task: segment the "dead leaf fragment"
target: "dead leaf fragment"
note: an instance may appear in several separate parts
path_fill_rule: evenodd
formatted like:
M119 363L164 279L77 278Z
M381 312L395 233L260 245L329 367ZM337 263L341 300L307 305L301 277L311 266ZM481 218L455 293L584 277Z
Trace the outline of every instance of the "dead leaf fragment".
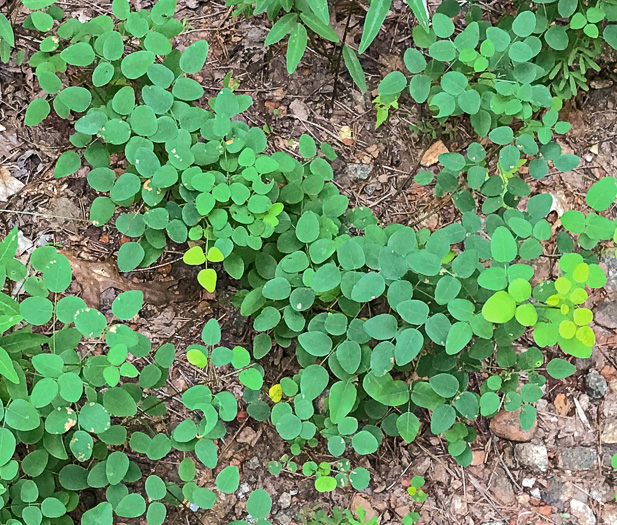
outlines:
M123 291L139 289L144 293L145 301L154 305L161 306L177 300L177 296L167 289L174 282L158 282L136 283L120 275L114 264L108 261L100 262L87 261L79 259L73 254L68 252L61 252L68 258L72 268L75 279L82 288L82 297L88 306L99 309L101 293L107 289L114 288Z
M430 146L426 151L423 156L420 162L422 166L427 167L433 165L438 162L439 155L450 152L442 141L437 141Z
M559 393L556 397L554 401L555 409L557 415L563 417L568 415L572 407L571 403L564 393Z
M353 141L352 138L352 131L350 127L348 126L343 126L339 131L339 137L342 142L347 145L352 145Z
M11 174L8 170L4 168L0 168L0 201L6 201L13 195L20 191L24 186L24 184L11 175Z

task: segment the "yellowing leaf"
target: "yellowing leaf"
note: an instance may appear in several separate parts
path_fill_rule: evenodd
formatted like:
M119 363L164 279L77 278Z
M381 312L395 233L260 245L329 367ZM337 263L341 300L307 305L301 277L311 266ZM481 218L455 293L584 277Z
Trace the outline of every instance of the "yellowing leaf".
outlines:
M207 257L208 261L213 262L220 262L224 260L224 256L220 249L216 247L211 247L208 252Z
M184 253L183 260L187 265L201 265L206 261L206 257L201 246L194 246Z
M272 400L272 401L276 403L280 402L282 398L283 392L282 388L280 384L274 384L269 390L269 396Z
M204 269L199 272L198 277L198 281L207 291L212 293L216 287L217 277L216 272L212 269Z
M203 369L207 364L207 357L201 350L197 349L192 349L187 352L186 356L188 361L195 366Z

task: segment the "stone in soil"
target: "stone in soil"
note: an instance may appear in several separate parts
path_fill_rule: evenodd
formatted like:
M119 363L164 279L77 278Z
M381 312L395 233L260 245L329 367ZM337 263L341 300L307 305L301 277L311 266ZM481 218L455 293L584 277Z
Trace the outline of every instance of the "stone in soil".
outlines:
M579 525L595 525L597 522L595 515L590 507L584 503L576 499L572 499L570 503L570 513L578 519Z
M565 502L571 498L574 492L574 488L572 484L556 477L550 477L548 480L548 484L547 488L541 491L541 498L544 503L553 507L555 507L561 511L565 510Z
M559 458L559 466L564 469L569 470L588 470L594 467L597 455L595 449L584 447L568 447L563 449L562 448Z
M600 436L600 441L605 444L613 444L617 443L617 421L605 421L605 424Z
M491 490L495 499L504 505L513 505L516 501L516 497L510 481L505 472L500 466L495 469Z
M368 179L373 170L372 165L362 164L352 164L347 165L346 169L346 173L349 178L353 180L364 180Z
M542 444L528 443L522 443L515 445L515 455L521 465L544 472L548 469L548 454L546 446Z
M490 428L493 433L499 437L513 441L524 442L530 441L534 436L537 426L537 421L534 421L533 425L530 430L525 430L521 427L519 417L519 411L509 412L503 410L496 415L490 422Z
M606 328L613 329L617 328L617 303L610 301L605 301L596 311L594 317L595 323L600 325Z
M592 370L585 376L585 384L587 392L590 397L595 399L599 399L603 398L606 393L608 389L608 385L606 379L596 370Z
M611 251L601 256L600 260L606 267L607 282L604 287L607 293L612 294L617 293L617 259L614 252Z

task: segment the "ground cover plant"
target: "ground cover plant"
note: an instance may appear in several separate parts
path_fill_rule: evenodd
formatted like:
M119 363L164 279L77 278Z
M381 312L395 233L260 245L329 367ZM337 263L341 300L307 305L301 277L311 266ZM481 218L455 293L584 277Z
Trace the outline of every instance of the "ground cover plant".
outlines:
M211 490L196 483L196 461L201 468L216 469L218 462L217 441L226 436L225 422L234 420L238 405L233 395L225 391L214 394L204 383L193 386L181 392L181 405L188 410L188 417L174 425L169 435L153 430L153 423L169 416L170 399L157 393L164 386L175 358L175 347L168 342L153 350L151 341L128 325L142 307L143 292L135 290L118 295L112 305L113 320L109 322L101 312L87 306L81 298L64 294L73 279L69 260L51 245L35 249L26 264L15 258L18 234L15 228L0 244L0 275L8 293L0 293L0 492L0 518L3 523L74 523L70 515L79 506L81 493L98 489L104 500L82 514L80 522L85 525L111 525L118 518L145 518L149 525L162 524L166 519L168 506L188 505L195 511L213 507L218 494L233 493L239 486L239 472L236 466L220 468ZM253 491L247 511L255 518L265 518L270 499L265 491ZM177 451L184 457L177 464L175 480L156 468L157 462ZM215 343L212 325L204 326L203 341ZM240 348L235 348L234 359L239 359Z
M306 135L298 137L298 155L269 151L265 132L240 120L253 101L226 78L222 90L202 108L203 87L191 77L206 64L208 44L201 39L180 52L171 43L186 27L174 17L176 2L160 0L150 9L134 11L126 0L113 0L112 13L84 22L63 18L48 2L30 4L53 21L31 15L26 23L46 34L29 62L45 95L32 101L25 114L26 125L37 126L53 114L72 123L71 148L61 154L54 169L57 178L75 175L85 162L88 184L99 193L89 209L93 225L113 224L129 241L120 246L117 265L122 273L154 264L171 242L181 246L185 264L197 267L196 278L207 291L214 292L221 269L239 283L234 302L255 332L251 350L221 347L221 328L215 318L206 320L200 343L187 346L186 359L196 368L231 366L243 388L242 401L253 420L272 423L292 453L269 463L270 473L299 472L314 479L316 491L329 492L345 486L364 491L370 484L370 472L344 456L374 454L386 436L412 443L421 431L444 437L450 455L462 466L470 465L478 417L493 417L501 410L517 413L523 430L531 428L548 378L565 379L577 371L570 358L588 358L595 343L592 311L585 306L590 291L607 283L597 258L617 229L607 213L617 195L617 180L607 175L588 189L587 209L564 212L559 226L548 222L554 199L548 194L532 194L522 166L536 180L547 176L551 167L565 174L578 166L578 156L563 152L556 139L572 127L558 116L564 102L586 87L586 70L596 69L600 30L608 44L614 45L613 3L521 2L518 11L491 25L476 5L468 13L464 30L455 30L458 3L445 1L431 19L421 15L404 62L411 76L393 71L378 84L378 109L395 105L407 88L416 103L428 103L438 123L466 114L478 138L461 153L442 153L435 189L438 197L450 193L459 213L456 222L435 231L379 222L369 208L353 207L334 183L335 149ZM163 417L167 404L152 392L163 385L175 358L174 347L162 346L142 369L126 358L142 359L150 354L150 342L122 323L109 326L104 316L73 296L60 297L72 281L67 259L50 246L33 252L29 269L14 260L16 231L3 242L4 275L29 296L17 302L7 293L1 302L6 330L0 360L4 453L0 458L3 519L21 519L28 525L48 519L69 523L81 489L105 489L108 500L85 513L81 523L111 523L114 517L145 517L150 524L164 522L167 504L212 508L217 492L195 483L196 459L209 469L217 468L216 444L237 414L237 401L231 392L214 393L203 383L183 392L182 403L193 414L173 428L169 436L151 436L134 422L136 416ZM287 59L290 72L296 68L308 43L304 24L327 40L328 2L258 2L254 10L276 20L266 45L289 35ZM168 483L155 474L145 477L126 449L153 461L179 451L178 481ZM297 368L268 384L269 354L276 345L297 358ZM391 3L373 0L369 6L364 28L365 50L380 29ZM119 321L128 321L141 309L142 293L129 291L117 297L111 311ZM247 513L265 524L273 501L261 488L248 496ZM228 465L216 476L216 491L233 494L241 483L238 468ZM559 277L539 280L533 262L548 256L558 258ZM323 445L334 461L301 461L305 450ZM345 511L322 522L363 524ZM415 503L426 500L420 479L408 491ZM419 184L432 184L434 175L426 170L415 176ZM37 397L39 383L59 395ZM104 353L90 356L83 347L104 346ZM346 45L340 47L344 61L356 64ZM237 13L251 12L253 2L239 4ZM402 523L416 523L418 512L409 512ZM58 473L58 483L39 467ZM358 84L359 72L350 66L350 74Z

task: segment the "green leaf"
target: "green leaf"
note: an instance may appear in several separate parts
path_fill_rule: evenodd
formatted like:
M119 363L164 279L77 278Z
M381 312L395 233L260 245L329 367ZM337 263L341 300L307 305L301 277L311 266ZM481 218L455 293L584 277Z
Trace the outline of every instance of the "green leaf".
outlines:
M8 380L15 384L19 384L19 377L16 372L14 366L13 362L11 358L4 348L0 347L0 375L4 376Z
M544 35L544 38L547 44L553 49L557 51L562 51L568 47L569 41L568 31L567 33L566 27L558 25L553 25L548 29Z
M340 381L332 385L330 392L328 405L329 404L330 418L333 424L338 424L340 420L347 416L354 406L357 395L357 390L351 381L347 380L348 381Z
M516 258L517 254L517 244L509 229L503 226L499 226L493 233L491 240L491 254L494 259L499 262L510 262Z
M424 29L427 33L429 30L429 15L426 0L406 0L412 11L415 16L420 24Z
M528 10L524 10L516 17L512 23L512 29L515 34L519 37L523 38L527 37L532 34L536 26L536 16L533 11Z
M297 14L293 13L288 13L275 22L275 23L270 30L265 40L264 45L267 46L277 43L294 30L297 24Z
M115 17L121 20L126 20L130 13L130 5L128 0L112 0L112 11Z
M429 383L432 389L440 396L444 398L451 398L456 395L460 387L458 380L452 375L444 373L440 373L430 378Z
M363 31L358 51L360 53L364 53L376 37L384 22L391 5L392 0L371 0L371 2L365 19Z
M366 76L358 58L354 50L346 44L344 44L342 52L344 63L353 81L364 94L367 91Z
M143 292L138 290L132 290L119 294L112 303L112 312L118 319L125 320L131 320L139 311L142 308L144 296Z
M514 317L516 310L516 303L508 293L504 291L499 291L492 295L484 305L482 309L482 314L487 321L494 323L505 323Z
M239 474L238 468L234 466L228 466L219 473L216 478L216 485L218 489L222 492L227 494L231 494L235 492L238 488L240 479Z
M607 176L602 178L592 185L587 193L586 200L587 204L597 211L603 211L609 208L614 202L617 195L617 179L611 176Z
M14 47L15 45L14 35L11 23L10 22L5 15L0 13L0 40L4 40L10 47Z
M121 482L127 473L129 466L129 459L123 452L115 451L110 454L105 462L106 468L106 475L110 485L115 485Z
M141 50L127 55L122 59L121 66L122 75L129 79L135 79L145 75L148 69L155 61L155 55L151 52L146 50Z
M76 152L72 151L67 151L62 153L58 159L55 166L54 175L57 178L59 178L74 174L76 172L77 172L81 165L81 158Z
M392 71L381 81L378 87L379 94L382 96L391 96L400 94L407 85L407 80L403 73L399 71Z
M310 29L321 37L334 43L338 43L340 40L335 31L326 23L325 23L316 16L307 12L302 12L300 15L302 22Z
M59 499L52 497L47 497L42 501L41 506L41 511L44 516L48 518L58 518L65 515L67 510L65 506Z
M106 391L103 397L103 406L112 415L120 417L129 417L134 416L137 412L136 402L128 392L128 391L121 387L115 387Z
M272 499L266 491L262 489L255 489L249 496L247 503L247 511L253 518L265 520L270 513L272 506Z
M567 361L559 358L555 358L550 361L547 365L547 371L549 375L555 379L564 379L573 375L576 371L576 367Z
M448 431L456 421L456 412L451 405L441 405L436 407L431 415L431 432L436 435Z
M207 345L216 345L220 343L222 337L221 332L220 326L218 322L214 317L205 324L202 330L201 337L203 342Z
M14 436L12 432L5 428L0 428L0 467L6 465L12 457L15 451L16 447L16 441Z
M610 24L605 27L603 33L603 38L613 49L617 49L617 24Z
M85 42L81 42L70 46L65 49L60 53L60 57L69 64L71 65L83 67L90 65L95 59L95 54L91 45Z
M29 402L23 399L15 399L8 406L5 413L4 421L7 426L16 430L26 432L36 429L40 424L40 419L39 414L35 407Z
M310 1L309 6L314 13L324 24L329 24L330 18L328 7L328 0L315 0L311 2Z
M115 511L118 516L129 518L136 518L142 515L146 510L146 503L143 497L139 494L134 493L126 495L122 498L115 509Z
M454 32L454 24L449 16L445 14L438 12L433 17L432 21L433 29L436 35L440 38L445 39L450 37Z
M354 449L358 454L362 455L366 455L374 453L378 449L379 443L375 436L371 433L365 430L362 430L353 436L352 441L352 445Z
M121 272L129 272L135 269L142 261L145 255L145 252L143 248L139 243L133 242L129 242L122 245L118 253L117 261L118 267Z
M337 486L337 482L335 478L330 476L323 476L323 475L315 480L315 489L319 492L331 492L335 490Z
M420 425L419 419L413 413L409 412L405 412L397 418L396 425L399 432L401 436L406 443L410 443L414 441L418 433Z
M51 5L57 1L55 0L23 0L23 5L28 9L33 10L37 10L42 9Z
M36 98L31 101L26 111L25 120L25 124L28 126L35 126L42 122L49 114L51 109L49 104L46 99L40 98Z
M291 74L295 71L301 60L307 47L308 37L306 29L302 24L297 23L293 30L292 30L289 38L287 52L286 56L287 68L288 73Z

